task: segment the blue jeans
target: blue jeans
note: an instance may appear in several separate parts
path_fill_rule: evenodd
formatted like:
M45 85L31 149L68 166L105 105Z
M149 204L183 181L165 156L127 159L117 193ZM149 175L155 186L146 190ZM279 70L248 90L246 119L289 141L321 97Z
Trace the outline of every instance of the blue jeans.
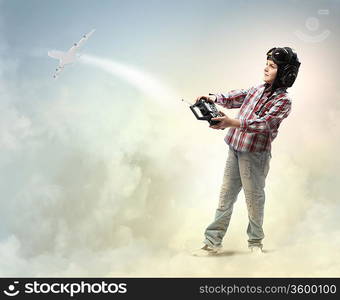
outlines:
M248 238L248 246L258 246L262 247L262 240L264 237L263 227L262 229L264 212L265 194L264 190L265 184L265 180L268 173L271 156L271 152L239 152L230 147L224 173L223 182L220 193L219 203L215 215L215 220L205 229L205 238L204 243L210 246L221 246L223 237L225 236L231 218L233 206L242 187L244 191L248 213L249 224L247 230Z

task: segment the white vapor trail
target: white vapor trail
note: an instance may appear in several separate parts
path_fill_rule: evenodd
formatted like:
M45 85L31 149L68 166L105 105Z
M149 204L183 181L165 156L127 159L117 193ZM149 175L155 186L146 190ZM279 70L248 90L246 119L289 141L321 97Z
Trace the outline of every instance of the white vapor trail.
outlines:
M80 61L86 64L91 65L125 80L135 87L154 99L161 99L175 100L175 93L171 89L167 87L158 80L147 73L139 70L134 67L111 60L97 57L92 55L83 55L80 57ZM159 101L163 104L168 101Z

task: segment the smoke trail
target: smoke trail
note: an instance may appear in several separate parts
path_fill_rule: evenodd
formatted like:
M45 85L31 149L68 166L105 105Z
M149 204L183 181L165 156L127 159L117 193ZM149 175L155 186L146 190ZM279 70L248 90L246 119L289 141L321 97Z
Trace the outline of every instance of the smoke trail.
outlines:
M131 66L107 59L105 59L90 55L83 55L80 57L80 61L86 64L91 65L116 76L122 78L149 96L153 99L158 99L162 98L171 99L175 99L174 92L170 89L162 84L160 81L153 77L149 74L141 71ZM159 103L164 105L168 101L162 101Z

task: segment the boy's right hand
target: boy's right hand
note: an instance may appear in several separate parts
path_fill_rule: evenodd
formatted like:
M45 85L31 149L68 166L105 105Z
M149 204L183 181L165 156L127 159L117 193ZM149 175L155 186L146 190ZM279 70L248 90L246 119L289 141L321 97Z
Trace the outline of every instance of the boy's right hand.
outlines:
M201 99L203 98L204 99L208 102L213 103L215 103L215 98L217 97L213 96L199 96L198 98L197 96L195 103L196 103Z

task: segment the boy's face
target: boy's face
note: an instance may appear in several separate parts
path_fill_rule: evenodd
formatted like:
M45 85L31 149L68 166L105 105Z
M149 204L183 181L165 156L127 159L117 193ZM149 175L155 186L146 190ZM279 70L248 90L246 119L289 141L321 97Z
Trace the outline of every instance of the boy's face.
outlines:
M276 64L271 60L267 60L266 66L264 70L264 80L266 83L271 84L274 82L277 72L278 68L277 64Z

